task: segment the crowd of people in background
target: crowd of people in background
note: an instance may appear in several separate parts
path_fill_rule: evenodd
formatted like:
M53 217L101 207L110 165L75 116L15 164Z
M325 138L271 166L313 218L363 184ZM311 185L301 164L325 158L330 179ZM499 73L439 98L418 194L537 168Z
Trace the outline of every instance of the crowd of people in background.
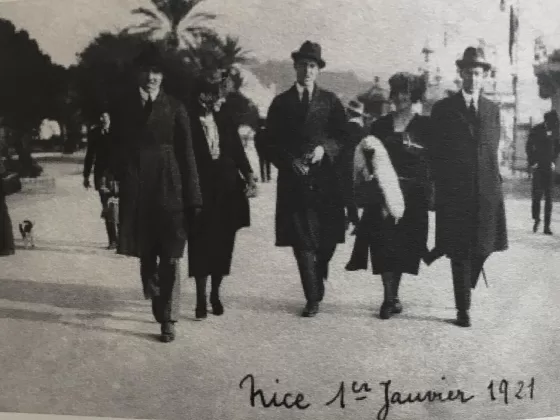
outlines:
M292 248L302 285L305 302L301 315L307 318L316 316L325 297L325 283L329 277L329 266L339 244L345 243L349 226L355 239L346 271L368 270L381 277L384 294L378 317L386 320L405 310L398 293L404 275L420 276L421 260L428 265L443 255L450 259L458 326L470 327L471 295L489 255L508 249L508 242L502 180L499 170L500 111L497 105L481 95L483 82L491 67L480 48L468 47L456 63L463 82L461 91L435 104L430 117L418 115L415 106L423 101L426 88L423 78L406 72L395 73L389 80L390 99L395 109L366 127L363 103L352 99L345 107L334 93L320 87L317 80L325 65L320 44L307 41L293 55L295 84L272 101L266 118L261 118L254 138L259 160L260 181L270 183L272 165L277 168L275 246ZM136 77L116 102L109 103L90 133L83 174L83 186L89 189L92 170L94 188L98 192L110 250L139 260L139 274L145 298L152 301L152 314L161 327L161 342L174 341L180 312L180 262L188 242L188 276L194 279L196 290L195 318L202 320L208 316L208 302L216 317L225 313L219 288L230 273L237 231L250 226L250 199L256 190L255 177L237 127L227 107L222 107L221 85L227 75L220 67L200 74L188 104L180 102L162 88L164 65L157 48L148 48L135 59ZM533 171L533 215L535 232L540 222L540 199L545 196L545 233L550 234L552 168L559 151L557 114L548 113L544 123L534 128L526 148ZM13 254L13 239L3 191L0 184L0 253ZM436 211L435 248L428 249L429 211ZM207 299L208 279L211 293Z

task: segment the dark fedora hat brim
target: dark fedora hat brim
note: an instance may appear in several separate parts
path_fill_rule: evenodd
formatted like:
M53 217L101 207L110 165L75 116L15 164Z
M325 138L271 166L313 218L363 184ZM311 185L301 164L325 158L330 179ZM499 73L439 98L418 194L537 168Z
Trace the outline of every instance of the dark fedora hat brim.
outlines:
M318 57L314 55L310 54L306 54L299 51L296 51L292 53L292 58L295 62L301 59L308 59L317 62L320 68L324 68L326 65L325 61Z
M491 64L488 63L483 61L473 61L460 59L456 61L456 65L461 69L467 68L480 67L487 71L491 69L492 68Z

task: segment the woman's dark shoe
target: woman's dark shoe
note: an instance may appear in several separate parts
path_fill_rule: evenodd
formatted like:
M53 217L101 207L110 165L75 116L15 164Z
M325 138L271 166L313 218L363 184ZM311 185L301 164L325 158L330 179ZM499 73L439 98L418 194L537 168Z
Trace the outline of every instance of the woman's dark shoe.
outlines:
M224 308L220 300L218 299L211 299L211 303L213 316L214 315L219 316L223 315L224 311Z
M394 314L394 305L392 301L384 301L381 306L379 316L380 318L385 320L391 318Z
M403 308L402 304L398 298L396 298L393 303L393 312L394 314L398 314L402 313L403 309Z
M174 341L175 337L175 327L174 323L170 322L166 322L161 324L161 332L160 341L166 343L168 343Z
M207 308L206 306L202 307L198 307L198 305L195 309L195 315L196 319L203 319L207 318Z

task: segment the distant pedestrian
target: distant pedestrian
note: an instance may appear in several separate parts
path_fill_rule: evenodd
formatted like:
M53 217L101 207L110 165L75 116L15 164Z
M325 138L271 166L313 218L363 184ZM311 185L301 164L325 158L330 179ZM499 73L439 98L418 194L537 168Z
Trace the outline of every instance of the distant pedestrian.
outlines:
M267 155L266 144L267 129L266 126L266 118L260 118L257 130L255 134L254 140L255 146L259 159L261 182L266 183L271 181L271 166L272 164Z
M187 236L187 213L200 211L202 200L192 142L189 117L183 106L161 89L164 67L163 58L157 49L151 48L143 51L135 61L137 72L137 84L114 105L112 121L116 148L112 168L119 185L119 211L120 227L117 254L140 258L140 269L145 298L152 300L152 310L156 321L161 324L161 341L168 342L175 340L175 324L180 318L180 260L184 254Z
M541 201L544 195L545 206L544 207L544 233L548 235L553 234L550 228L553 203L552 198L552 191L554 183L555 165L556 160L560 152L559 123L558 114L554 110L544 114L544 121L531 129L528 140L526 144L526 151L528 162L532 170L532 217L534 221L533 232L537 232L541 219Z
M105 112L100 117L99 122L92 127L88 133L88 140L83 172L83 184L86 189L91 188L90 177L93 168L94 175L94 189L98 191L102 207L102 211L101 216L105 221L108 240L108 249L116 249L117 245L117 236L116 223L112 219L108 204L112 194L110 188L111 179L109 170L111 149L110 118L109 113Z
M188 247L189 275L195 279L197 296L195 314L197 319L207 318L207 297L206 293L208 276L211 280L211 291L209 300L213 314L218 316L224 313L220 292L223 279L230 274L237 230L250 225L250 211L247 193L254 185L253 173L230 108L220 107L222 72L217 69L201 76L196 85L192 102L189 108L190 122L194 154L197 164L200 188L204 205L200 214L193 219L189 225Z

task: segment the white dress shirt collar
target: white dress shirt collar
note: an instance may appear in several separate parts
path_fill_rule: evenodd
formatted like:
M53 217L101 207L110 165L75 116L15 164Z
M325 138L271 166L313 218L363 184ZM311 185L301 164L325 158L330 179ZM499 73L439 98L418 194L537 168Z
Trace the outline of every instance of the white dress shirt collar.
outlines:
M140 94L143 102L145 103L148 99L149 98L151 98L152 102L156 102L155 101L158 96L160 91L159 90L154 93L150 93L146 91L143 88L139 88Z
M312 98L315 87L313 86L310 88L303 86L296 82L295 86L296 86L300 100L302 99L304 90L305 89L307 88L309 91L309 95L310 99Z
M480 93L479 91L476 91L471 94L468 93L464 90L462 90L462 93L467 109L470 107L472 101L474 100L474 106L477 111L478 111L478 109Z

